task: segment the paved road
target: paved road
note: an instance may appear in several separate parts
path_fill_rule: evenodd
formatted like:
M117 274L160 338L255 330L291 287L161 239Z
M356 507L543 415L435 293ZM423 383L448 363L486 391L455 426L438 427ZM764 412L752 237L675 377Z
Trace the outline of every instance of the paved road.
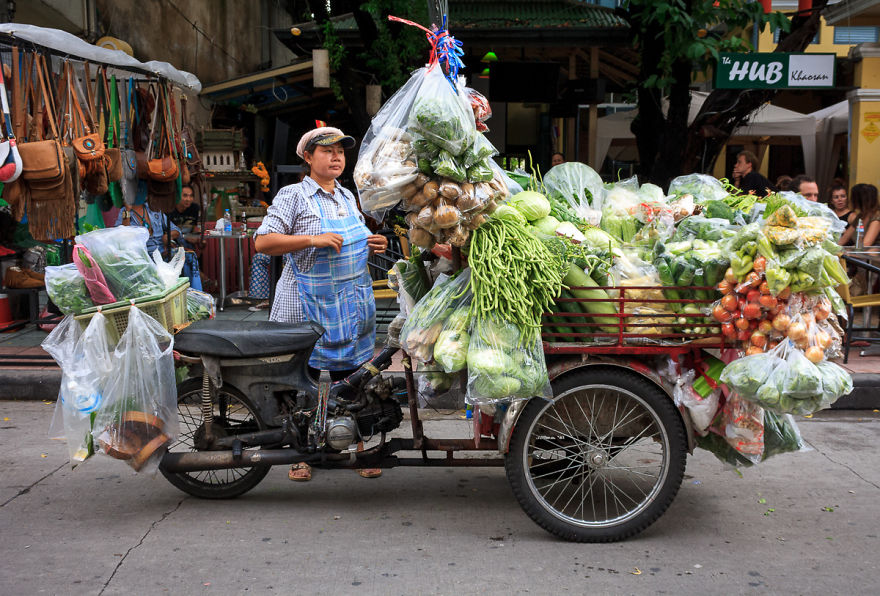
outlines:
M876 593L880 531L877 510L880 494L880 412L830 412L800 422L812 451L775 458L738 476L703 451L690 458L685 483L668 513L639 537L624 543L605 545L570 544L555 539L529 520L512 497L502 469L393 469L377 480L363 480L350 471L317 471L311 484L290 484L283 468L277 468L251 493L235 501L211 502L187 497L158 476L137 476L119 461L97 458L74 470L69 469L65 445L45 438L53 405L40 402L0 402L0 592L7 594L373 594L646 593L793 594ZM461 420L435 422L452 435L464 429Z

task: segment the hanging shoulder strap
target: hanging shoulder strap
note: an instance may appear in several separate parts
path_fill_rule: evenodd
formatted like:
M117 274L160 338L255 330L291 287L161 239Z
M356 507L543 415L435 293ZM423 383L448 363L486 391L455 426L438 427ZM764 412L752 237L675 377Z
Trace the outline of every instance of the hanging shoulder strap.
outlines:
M25 100L23 90L23 85L24 81L21 72L19 51L17 46L12 46L12 79L11 83L12 95L12 126L14 130L18 130L24 137L27 137L25 107Z
M3 75L3 69L1 64L0 66L0 101L2 101L3 122L4 124L5 135L7 139L14 140L15 136L11 124L11 116L9 106L7 100L7 93L5 81Z
M36 75L39 80L40 89L42 96L42 100L48 113L48 118L53 139L58 139L59 137L54 113L52 97L48 87L45 63L45 58L41 55L35 56Z
M114 147L119 145L121 141L119 131L120 125L119 102L117 86L117 81L115 75L111 75L109 87L110 109L110 114L108 130L108 147Z

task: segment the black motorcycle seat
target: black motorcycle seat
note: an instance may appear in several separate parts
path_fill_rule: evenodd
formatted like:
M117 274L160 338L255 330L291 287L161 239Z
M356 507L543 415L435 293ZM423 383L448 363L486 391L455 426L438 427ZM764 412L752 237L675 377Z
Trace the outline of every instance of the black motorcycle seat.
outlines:
M204 355L225 358L248 358L286 354L312 348L324 332L324 328L315 322L297 323L283 323L271 321L248 322L244 321L214 320L205 320L194 323L178 333L175 337L175 350L191 356Z

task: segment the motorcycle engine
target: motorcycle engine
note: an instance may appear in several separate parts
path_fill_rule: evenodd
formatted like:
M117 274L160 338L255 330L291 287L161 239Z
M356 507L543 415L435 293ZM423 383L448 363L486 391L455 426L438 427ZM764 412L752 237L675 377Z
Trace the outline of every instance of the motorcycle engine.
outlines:
M403 389L403 379L390 379L380 375L371 380L363 389L368 403L360 410L351 414L339 415L327 420L326 441L330 447L341 450L345 449L362 438L367 439L379 433L388 432L397 428L403 420L403 413L396 394Z

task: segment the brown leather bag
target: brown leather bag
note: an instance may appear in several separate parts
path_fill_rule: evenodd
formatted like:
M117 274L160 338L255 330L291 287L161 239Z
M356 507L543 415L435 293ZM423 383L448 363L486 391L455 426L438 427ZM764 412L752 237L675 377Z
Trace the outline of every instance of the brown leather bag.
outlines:
M74 128L79 134L70 142L80 160L87 162L102 159L106 148L100 133L93 132L94 124L90 91L88 96L90 107L89 119L85 117L76 92L72 67L69 62L65 62L65 72L69 102L72 108L71 116L75 124ZM87 90L91 89L87 65L86 66L86 78L85 82Z
M147 181L148 191L148 202L151 209L157 211L164 213L170 212L175 207L177 200L177 187L176 180L166 181L160 181L151 179Z
M123 177L123 169L121 153L119 148L111 148L107 147L105 151L104 159L109 182L119 182Z
M153 117L153 132L155 132L157 122L161 120L160 131L164 130L164 135L160 134L160 139L156 142L151 142L147 162L149 179L162 182L175 181L179 175L179 165L174 154L174 146L171 137L172 123L167 115L166 92L164 85L160 87L159 98ZM152 151L155 144L158 155L154 157ZM163 155L163 141L168 154ZM151 139L155 138L151 133Z
M54 100L47 82L45 60L42 55L36 54L34 59L35 73L39 83L40 93L31 96L37 100L32 103L33 117L38 123L47 120L52 138L43 140L40 136L42 126L37 126L36 138L20 145L23 167L21 179L27 184L26 194L29 231L35 240L45 242L75 236L76 199L71 172L60 143L54 111Z

